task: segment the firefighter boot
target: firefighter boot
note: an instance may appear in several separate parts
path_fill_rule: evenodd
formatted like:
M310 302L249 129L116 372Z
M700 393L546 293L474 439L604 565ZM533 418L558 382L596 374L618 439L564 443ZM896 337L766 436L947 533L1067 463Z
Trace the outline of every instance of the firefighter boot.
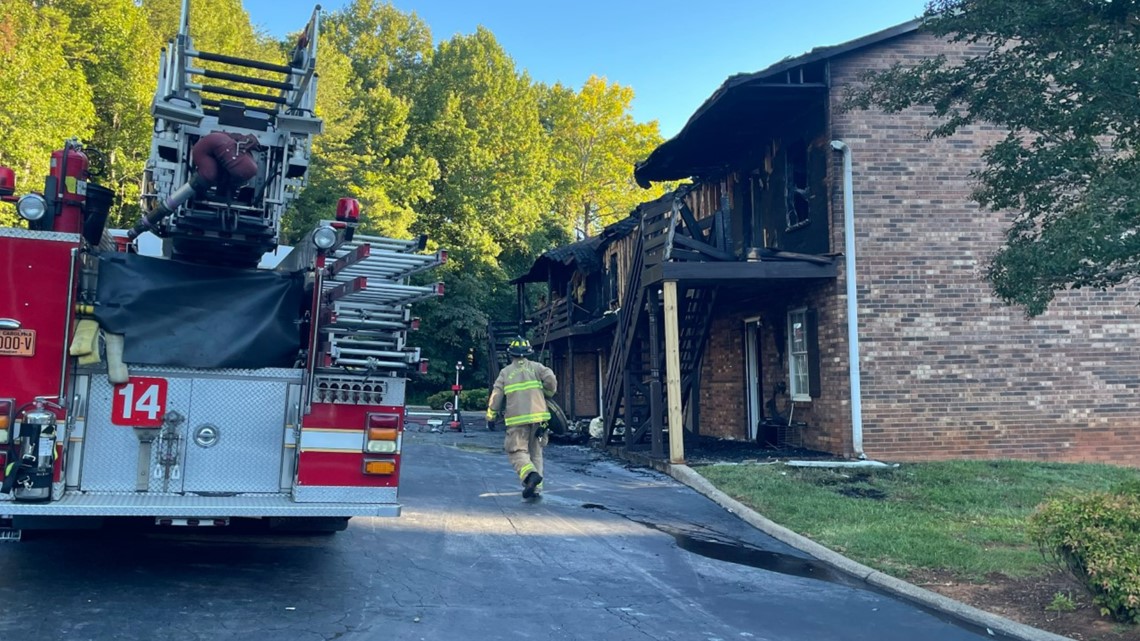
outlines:
M531 471L524 480L524 489L522 493L523 498L531 498L535 496L537 487L542 483L542 477L537 472Z

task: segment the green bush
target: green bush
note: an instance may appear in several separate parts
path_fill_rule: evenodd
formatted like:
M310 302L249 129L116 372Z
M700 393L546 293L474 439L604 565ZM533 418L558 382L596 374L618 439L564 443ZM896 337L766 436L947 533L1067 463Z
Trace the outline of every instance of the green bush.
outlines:
M426 399L426 404L435 410L442 410L444 407L444 403L452 400L454 395L452 391L442 391L429 395Z
M489 394L488 390L484 388L478 389L465 389L460 392L460 408L464 411L481 411L485 410ZM426 402L432 409L439 410L444 409L444 404L453 400L455 394L450 390L447 390L438 392L427 397Z
M1045 552L1064 564L1088 589L1102 613L1124 623L1140 623L1140 496L1133 492L1104 493L1098 492L1050 500L1041 505L1028 522L1028 534Z

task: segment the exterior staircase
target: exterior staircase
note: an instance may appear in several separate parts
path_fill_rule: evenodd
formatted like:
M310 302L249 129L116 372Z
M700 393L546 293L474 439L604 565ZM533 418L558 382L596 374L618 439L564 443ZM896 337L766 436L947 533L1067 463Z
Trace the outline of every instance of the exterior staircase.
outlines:
M635 244L629 281L625 290L605 379L603 415L605 443L613 442L618 419L625 423L625 447L641 447L648 435L653 456L664 456L667 404L664 315L657 284L646 275L663 262L683 260L726 260L732 258L731 241L727 233L728 201L722 198L721 210L699 222L679 196L670 210L648 212L643 216ZM685 286L679 283L677 310L682 409L690 433L699 430L699 405L700 373L716 301L716 286Z
M631 429L632 407L632 392L628 368L634 344L638 337L637 329L644 314L645 298L645 288L641 286L644 261L643 234L638 232L633 253L633 260L620 308L618 322L608 360L603 395L603 437L605 444L611 441L620 409L625 407L627 435Z

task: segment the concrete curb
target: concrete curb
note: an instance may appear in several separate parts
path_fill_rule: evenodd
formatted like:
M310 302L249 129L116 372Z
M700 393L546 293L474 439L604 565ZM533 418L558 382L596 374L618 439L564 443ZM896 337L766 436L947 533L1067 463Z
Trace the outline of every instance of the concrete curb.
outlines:
M918 587L858 563L766 518L718 489L688 465L651 465L707 497L756 528L782 542L802 551L839 570L900 597L994 631L1026 641L1071 641L1075 640L1016 622L959 602L939 594Z

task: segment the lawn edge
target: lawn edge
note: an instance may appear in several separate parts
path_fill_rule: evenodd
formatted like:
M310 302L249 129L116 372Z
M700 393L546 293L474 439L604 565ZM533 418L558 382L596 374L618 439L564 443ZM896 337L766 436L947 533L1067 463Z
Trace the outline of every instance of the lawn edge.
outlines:
M848 574L905 599L1024 641L1075 641L1074 639L1029 626L954 600L891 576L852 560L810 539L774 522L718 489L709 481L686 464L663 464L655 467L718 504L725 509L766 534Z

